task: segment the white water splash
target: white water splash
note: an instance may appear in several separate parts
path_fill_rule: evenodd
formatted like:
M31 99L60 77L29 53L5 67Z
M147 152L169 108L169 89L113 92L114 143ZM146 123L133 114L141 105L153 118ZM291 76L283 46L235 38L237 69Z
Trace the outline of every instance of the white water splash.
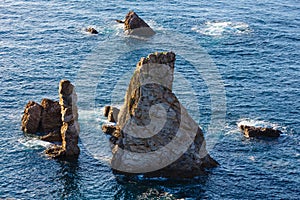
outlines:
M227 21L229 22L207 21L209 22L205 22L203 26L196 26L191 29L196 32L201 34L210 36L214 36L219 37L217 36L232 35L236 35L247 34L251 32L249 25L243 22L233 22Z
M51 146L52 144L52 143L44 141L34 138L30 139L25 139L23 138L19 140L19 144L20 143L24 146L30 149L34 149L47 148Z
M238 122L238 126L239 128L242 124L243 125L258 127L273 128L276 129L282 129L282 127L277 124L266 121L251 119L240 119Z

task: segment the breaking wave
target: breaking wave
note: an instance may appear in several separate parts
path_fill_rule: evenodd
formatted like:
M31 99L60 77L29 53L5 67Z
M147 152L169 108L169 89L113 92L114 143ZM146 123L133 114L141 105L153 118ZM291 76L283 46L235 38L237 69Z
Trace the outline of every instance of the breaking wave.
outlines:
M205 22L202 26L196 26L191 29L196 32L204 35L213 36L219 36L232 35L236 35L247 34L251 32L251 30L248 24L243 22L233 22L227 21L229 22L215 21L207 21L209 22Z

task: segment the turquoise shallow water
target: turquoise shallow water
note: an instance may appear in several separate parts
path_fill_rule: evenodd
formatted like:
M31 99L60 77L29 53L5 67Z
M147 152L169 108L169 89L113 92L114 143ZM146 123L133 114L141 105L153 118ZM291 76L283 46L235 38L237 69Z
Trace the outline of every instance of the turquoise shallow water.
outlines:
M33 199L209 199L297 199L300 192L300 152L299 148L300 102L299 98L300 72L300 33L299 2L290 0L283 2L277 0L256 2L248 0L240 1L174 1L120 2L92 1L8 1L0 1L0 136L0 198ZM110 156L107 139L103 135L99 127L104 121L101 115L101 110L104 105L112 103L118 105L122 102L125 88L139 58L157 50L173 50L177 55L174 92L202 127L210 145L209 152L221 165L217 168L210 171L208 175L191 180L145 179L141 177L129 178L113 175L108 163ZM33 140L25 136L20 130L20 122L25 104L30 100L39 101L43 98L58 99L58 82L62 79L69 79L77 85L86 87L78 87L81 129L80 156L78 162L64 162L51 160L44 156L43 151L48 144ZM122 27L114 22L114 19L122 19L131 8L153 27L157 34L153 38L146 40L125 37L122 32ZM237 123L245 123L275 127L283 131L283 136L274 140L245 139L237 128ZM220 111L226 111L224 118L225 122L212 135L209 128L213 116ZM224 90L224 98L214 99L209 82L219 78ZM82 30L89 26L93 26L101 33L97 35L89 35ZM195 57L202 67L202 71L192 62ZM214 102L220 105L219 110L213 110ZM199 53L203 53L207 56L204 61Z

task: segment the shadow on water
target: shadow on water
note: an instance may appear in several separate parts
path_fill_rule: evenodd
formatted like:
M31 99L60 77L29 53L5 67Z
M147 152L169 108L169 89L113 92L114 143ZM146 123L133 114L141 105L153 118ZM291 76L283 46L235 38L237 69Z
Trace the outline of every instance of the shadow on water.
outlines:
M70 160L72 161L58 161L60 165L61 169L58 171L58 175L60 179L62 186L63 184L62 191L60 191L60 198L63 199L72 199L77 198L75 199L83 198L83 196L79 188L80 179L77 172L78 172L79 168L79 161L75 160Z
M141 176L132 176L116 175L117 182L121 188L120 188L119 192L115 194L114 199L180 199L184 198L199 199L207 199L206 190L206 184L209 179L209 174L205 174L207 175L200 176L193 179L178 179L156 178L145 178Z

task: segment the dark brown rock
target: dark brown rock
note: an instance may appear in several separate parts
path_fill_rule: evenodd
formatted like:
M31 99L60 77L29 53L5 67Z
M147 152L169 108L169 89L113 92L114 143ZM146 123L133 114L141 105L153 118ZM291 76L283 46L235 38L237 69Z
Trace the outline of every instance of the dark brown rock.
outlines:
M126 34L132 35L147 36L151 36L155 34L155 33L151 27L133 11L130 11L126 16L124 21L119 20L115 20L120 23L124 23L124 30L128 33Z
M257 127L244 125L240 125L239 127L243 133L244 133L245 137L271 137L275 138L281 136L279 135L283 133L279 130L278 130L271 128Z
M58 101L53 101L49 99L43 99L41 103L41 105L43 108L41 120L41 128L42 132L47 133L54 131L59 130L62 125L61 112L61 106L60 106Z
M41 118L43 107L37 103L33 101L29 101L26 106L24 112L22 119L22 123L21 128L25 133L30 133L35 134L39 130Z
M49 148L45 150L45 152L49 157L57 159L65 159L66 157L66 152L62 147L61 145L54 145Z
M105 134L112 135L115 130L116 130L116 126L114 125L107 124L103 124L102 126L102 130Z
M40 137L39 139L44 140L42 141L55 142L62 142L62 137L60 131L61 130L55 130L57 131L53 131L49 133L46 135Z
M56 145L52 146L45 151L46 154L53 158L63 158L61 159L77 158L80 152L78 145L78 141L79 135L80 130L78 120L77 95L76 96L75 88L70 81L66 80L61 80L59 86L59 102L47 99L43 99L40 105L34 102L30 101L26 106L22 120L22 130L27 133L32 133L34 134L38 131L49 134L39 137L39 138L46 141L53 142L61 142L63 145Z
M88 32L92 34L98 34L98 31L94 28L90 27L86 29L86 32Z
M111 106L105 106L104 109L103 114L105 117L109 117L108 116Z

